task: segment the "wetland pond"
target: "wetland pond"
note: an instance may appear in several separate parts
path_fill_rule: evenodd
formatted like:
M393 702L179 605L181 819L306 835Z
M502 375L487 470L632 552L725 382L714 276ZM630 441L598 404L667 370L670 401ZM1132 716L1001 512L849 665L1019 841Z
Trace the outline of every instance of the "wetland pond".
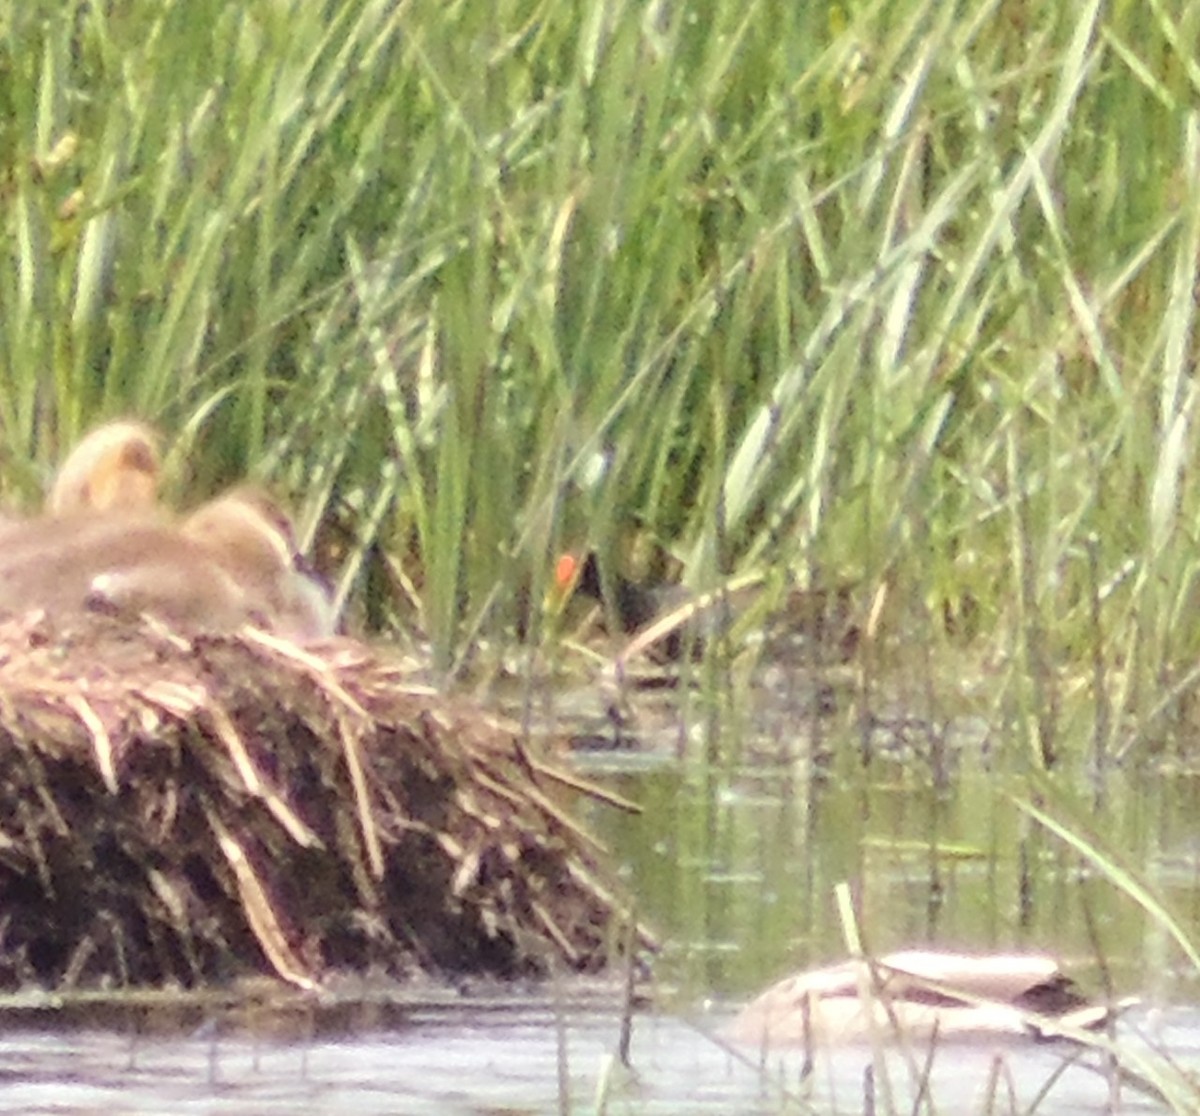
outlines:
M1061 837L1033 819L1039 809L1118 857L1169 906L1183 934L1194 934L1200 917L1200 777L1182 767L1078 772L1058 782L1028 775L978 715L863 717L851 693L783 690L769 678L717 719L699 697L675 690L641 701L638 746L581 751L573 760L582 773L641 805L638 817L592 802L580 804L582 818L606 845L661 944L648 1004L634 1016L628 1068L616 1058L622 1028L615 981L581 987L567 980L533 988L467 988L356 997L355 1011L319 1011L288 1022L254 1020L227 1005L194 1006L165 1025L156 1013L135 1007L64 1013L33 999L6 1012L0 1043L0 1113L534 1113L1027 1112L1161 1112L1171 1108L1128 1084L1116 1088L1095 1050L1076 1060L1062 1043L939 1043L928 1066L862 1046L806 1066L802 1052L768 1055L725 1047L718 1032L737 1006L783 974L846 955L841 893L872 952L914 945L974 951L1029 949L1052 953L1088 989L1145 997L1118 1024L1117 1041L1196 1073L1200 1065L1200 986L1167 929ZM567 697L554 714L561 725L578 714Z

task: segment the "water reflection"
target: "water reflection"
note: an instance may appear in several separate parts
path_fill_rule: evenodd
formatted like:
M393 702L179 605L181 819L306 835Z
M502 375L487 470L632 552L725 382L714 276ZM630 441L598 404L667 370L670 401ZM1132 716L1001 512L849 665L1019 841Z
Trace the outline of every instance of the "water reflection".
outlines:
M1090 833L1157 888L1190 934L1200 937L1200 814L1196 779L1120 773L1108 777L1103 815L1082 812L1066 779L1049 805L1025 774L990 763L963 761L951 785L939 788L920 766L875 761L865 773L854 754L844 754L823 771L806 762L744 764L728 769L663 759L656 768L623 774L606 758L607 778L645 809L641 818L615 818L598 809L589 816L626 870L631 890L668 947L659 972L691 1002L708 995L742 999L788 971L845 955L844 927L834 899L837 884L848 883L863 935L876 952L924 944L959 950L1047 950L1096 989L1111 980L1116 994L1161 992L1169 960L1178 959L1162 927L1062 841L1033 822L1020 803L1036 800L1053 813L1059 806L1083 817ZM1173 982L1175 1001L1190 991Z
M702 1032L720 1019L695 1029L672 1017L642 1017L635 1024L634 1073L616 1073L612 1059L617 1027L611 1013L555 1012L544 1005L413 1013L405 1027L331 1039L258 1040L215 1033L172 1037L90 1030L76 1032L8 1031L0 1042L0 1113L208 1113L232 1116L278 1113L366 1113L447 1114L593 1112L602 1098L611 1112L654 1113L862 1112L869 1091L879 1111L912 1111L927 1069L891 1054L880 1062L868 1047L848 1048L806 1075L802 1055L773 1056L764 1062L724 1050ZM1117 1092L1094 1060L1067 1065L1059 1045L1021 1045L998 1051L986 1045L944 1045L929 1066L927 1088L940 1112L1024 1111L1047 1088L1037 1111L1045 1114L1107 1112L1115 1094L1124 1113L1164 1111L1126 1087ZM1170 1041L1195 1055L1198 1018L1178 1018Z

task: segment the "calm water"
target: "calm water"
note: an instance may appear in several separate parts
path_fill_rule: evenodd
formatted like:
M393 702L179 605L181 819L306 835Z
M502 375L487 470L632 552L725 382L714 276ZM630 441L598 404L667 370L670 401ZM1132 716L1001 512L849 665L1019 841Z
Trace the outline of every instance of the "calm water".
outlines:
M575 1012L558 1013L532 1003L522 1007L414 1013L405 1025L336 1039L249 1040L204 1033L170 1037L137 1036L117 1029L58 1032L10 1030L0 1042L0 1113L209 1113L236 1116L277 1113L511 1114L597 1111L600 1097L617 1113L700 1113L861 1112L871 1054L866 1048L846 1050L805 1078L800 1055L772 1058L763 1066L724 1051L696 1028L669 1017L641 1017L635 1022L634 1072L617 1072L612 1057L616 1030L609 1016ZM943 1045L934 1059L929 1081L940 1112L1024 1111L1047 1088L1040 1113L1106 1112L1112 1095L1109 1082L1093 1063L1064 1066L1064 1053L1054 1045L1034 1045L997 1051L982 1045ZM901 1058L894 1056L873 1069L878 1111L910 1110L918 1088ZM1197 1058L1198 1014L1177 1012L1171 1021L1136 1016L1130 1027L1150 1027L1178 1053ZM1117 1095L1125 1113L1163 1111L1125 1087Z
M594 1112L667 1113L861 1112L870 1050L847 1050L805 1077L801 1056L737 1058L709 1036L737 1004L789 970L844 955L844 929L835 896L844 883L868 945L877 952L914 943L973 949L1039 948L1054 953L1091 988L1099 987L1098 954L1119 994L1138 992L1149 1001L1124 1024L1128 1042L1159 1049L1200 1073L1200 989L1163 928L1062 841L1033 822L1022 804L1033 802L1114 850L1139 871L1191 935L1200 930L1200 780L1185 772L1118 772L1099 783L1078 771L1042 785L995 761L1005 750L970 716L935 722L875 716L867 733L840 716L837 700L814 714L810 691L773 695L717 721L702 709L660 708L644 716L640 751L581 758L583 769L644 806L637 818L581 802L580 810L605 841L665 948L656 968L655 1010L635 1022L632 1076L614 1067L617 1027L612 1010L554 1009L535 997L410 1010L335 1034L265 1037L214 1019L156 1035L122 1024L51 1030L12 1020L0 1035L0 1113L491 1113ZM931 1089L939 1112L1023 1111L1053 1082L1038 1112L1106 1112L1112 1087L1094 1064L1063 1068L1060 1048L1028 1044L998 1052L986 1047L943 1047L934 1060ZM873 1068L878 1111L912 1111L914 1085L901 1060ZM1123 1112L1161 1111L1127 1088L1119 1093Z

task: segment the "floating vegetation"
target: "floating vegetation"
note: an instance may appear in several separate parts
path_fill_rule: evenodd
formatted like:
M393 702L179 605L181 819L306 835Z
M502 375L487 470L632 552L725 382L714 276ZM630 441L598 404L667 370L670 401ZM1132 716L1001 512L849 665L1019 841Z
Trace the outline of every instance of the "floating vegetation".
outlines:
M147 620L131 625L97 614L58 627L39 614L0 625L0 986L59 989L196 983L268 972L300 988L316 987L333 972L364 971L399 978L419 973L512 975L599 971L625 941L651 947L604 876L602 850L568 815L572 795L606 796L530 752L510 726L413 684L397 659L349 639L301 645L255 630L185 637Z

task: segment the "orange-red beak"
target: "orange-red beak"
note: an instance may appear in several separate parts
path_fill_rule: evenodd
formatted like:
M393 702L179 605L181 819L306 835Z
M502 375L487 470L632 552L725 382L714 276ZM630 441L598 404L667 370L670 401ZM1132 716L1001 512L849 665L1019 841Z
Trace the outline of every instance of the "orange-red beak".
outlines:
M583 563L572 553L564 553L555 561L553 580L546 593L546 606L556 612L561 611L570 599L578 581Z

